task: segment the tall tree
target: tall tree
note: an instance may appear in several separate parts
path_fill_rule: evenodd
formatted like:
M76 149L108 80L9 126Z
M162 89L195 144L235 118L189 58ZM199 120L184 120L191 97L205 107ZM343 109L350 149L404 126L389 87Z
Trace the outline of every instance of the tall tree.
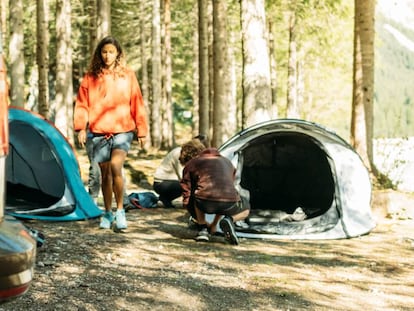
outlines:
M272 100L272 105L271 112L272 110L271 118L277 118L278 114L277 99L277 89L278 91L277 75L276 52L274 36L273 31L272 24L270 21L268 25L269 41L269 47L270 69L271 88Z
M150 88L149 89L148 67L149 59L147 51L147 33L148 31L146 25L147 21L146 17L147 15L142 13L147 11L147 1L140 1L139 8L141 13L139 18L140 18L139 24L140 34L140 50L141 72L141 79L140 84L144 102L146 108L147 114L147 118L149 118L151 114L149 102L150 100L149 92ZM146 146L152 146L152 141L150 134L146 141ZM149 125L151 123L147 120Z
M162 61L163 59L163 87L164 85L163 94L163 105L162 110L163 114L162 119L162 147L169 150L173 146L174 136L173 112L172 99L172 80L171 82L172 74L171 47L171 4L170 0L163 0L163 27L164 31L163 32L164 36L163 53Z
M200 133L209 134L210 119L209 116L210 104L210 100L209 57L209 50L208 21L209 14L208 13L208 5L209 1L202 0L198 0L198 64L199 82L198 93L199 109L198 113L199 117L199 121L198 132Z
M72 122L66 122L69 120L73 120L73 94L72 71L72 58L71 35L71 0L56 0L56 37L57 41L56 70L56 88L55 107L56 111L55 124L58 129L73 143L73 129Z
M23 5L23 0L10 0L9 5L10 15L10 31L9 54L10 94L11 104L15 106L24 107L25 103L25 99L23 90L25 89L25 78L24 74L25 70L24 55L24 48Z
M104 37L110 34L111 34L111 1L105 0L97 0L97 22L96 26L97 36L97 40L99 41Z
M153 0L152 17L152 73L151 77L152 85L152 94L151 135L152 143L155 148L161 148L161 127L160 122L161 118L160 111L162 98L161 75L161 39L160 16L160 0Z
M375 28L375 0L355 0L354 35L354 54L353 83L353 95L351 125L351 143L363 160L368 169L373 173L373 117L374 85L374 50Z
M227 106L227 112L224 130L225 130L223 139L226 140L228 139L236 133L241 123L241 117L242 113L237 104L237 61L235 56L238 39L239 31L235 31L230 19L228 19L229 23L228 40L228 58L227 69L229 93L228 96L229 103Z
M90 0L88 1L88 5L89 21L89 54L92 56L96 47L98 43L97 34L97 0Z
M227 9L226 0L213 0L213 60L214 76L213 127L212 145L218 147L227 139L225 130L226 128L226 118L236 116L229 116L228 111L229 105L232 105L231 98L230 78L228 55L227 13Z
M296 34L296 13L294 8L290 14L289 21L289 44L288 65L287 98L286 117L291 118L299 118L299 110L297 98L297 57Z
M39 102L38 107L38 112L46 118L49 119L49 109L50 111L49 102L49 86L48 82L49 66L49 42L48 19L49 12L48 11L48 0L38 0L36 5L37 19L36 25L37 33L37 45L36 56L38 71L39 80L38 84L39 88L39 94L38 98Z
M214 26L213 5L213 1L208 1L208 13L211 18L208 18L208 65L209 97L209 105L208 109L209 117L209 122L208 126L209 132L208 134L210 138L210 142L212 142L213 136L213 119L214 97L214 73L215 75L214 68Z
M267 40L266 22L264 0L241 0L241 16L242 38L243 68L243 80L242 84L243 92L243 127L252 125L258 122L269 120L271 116L272 99L270 75L270 67L269 52Z
M192 97L191 95L192 101L193 110L192 121L192 136L198 135L199 130L200 118L199 120L200 114L200 108L199 103L200 105L199 96L200 91L199 88L199 31L198 27L193 27L192 35L193 41L192 48L193 48L192 71ZM193 19L198 26L199 24L199 20L198 13L199 15L198 4L198 0L193 3L192 13Z

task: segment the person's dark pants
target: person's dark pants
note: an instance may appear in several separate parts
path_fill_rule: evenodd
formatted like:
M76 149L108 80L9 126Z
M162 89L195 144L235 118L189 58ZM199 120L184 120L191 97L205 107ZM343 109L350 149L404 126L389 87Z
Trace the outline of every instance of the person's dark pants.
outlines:
M233 216L238 214L246 210L250 209L249 204L243 204L242 201L234 202L228 202L214 201L198 199L195 199L195 202L198 208L203 212L207 214L215 214L227 216Z
M179 198L182 194L182 189L179 181L171 180L165 180L167 181L158 182L154 182L153 187L155 191L159 196L159 200L162 202L165 207L173 207L172 202L174 199Z

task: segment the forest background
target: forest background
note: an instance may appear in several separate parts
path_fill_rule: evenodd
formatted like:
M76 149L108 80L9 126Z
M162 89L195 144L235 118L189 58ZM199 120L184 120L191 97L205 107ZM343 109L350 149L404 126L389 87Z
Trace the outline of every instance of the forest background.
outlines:
M117 37L125 49L128 63L137 73L148 109L151 130L150 145L156 148L167 149L197 133L201 128L216 131L214 145L219 145L246 125L250 114L256 113L258 109L242 111L245 93L259 91L245 88L242 71L246 69L245 50L249 49L262 56L260 41L255 49L241 44L246 35L244 18L261 14L260 8L243 8L240 1L214 1L215 7L208 1L185 0L181 1L158 0L138 1L80 0L34 1L24 0L12 1L0 0L3 47L11 82L11 104L39 112L52 121L73 142L73 132L71 128L73 102L81 79L86 70L93 50L98 40L108 33ZM349 141L351 128L354 18L354 2L341 0L300 1L268 0L264 1L244 1L245 4L259 3L263 5L265 23L250 31L253 37L265 38L267 51L261 65L271 68L269 79L272 85L270 118L295 117L318 123L335 131ZM376 4L375 19L375 56L374 125L373 137L408 137L414 134L413 115L414 89L411 85L414 65L414 26L412 20L414 4L404 0L398 2L381 0ZM209 18L207 31L208 75L212 74L214 65L226 71L224 85L200 84L199 44L200 38L198 5L203 2ZM207 126L201 126L200 109L203 96L209 97ZM225 110L214 104L224 89L227 105ZM225 63L217 65L212 53L226 53ZM212 29L212 16L220 15L217 19L226 23ZM221 39L221 47L213 44L212 35Z

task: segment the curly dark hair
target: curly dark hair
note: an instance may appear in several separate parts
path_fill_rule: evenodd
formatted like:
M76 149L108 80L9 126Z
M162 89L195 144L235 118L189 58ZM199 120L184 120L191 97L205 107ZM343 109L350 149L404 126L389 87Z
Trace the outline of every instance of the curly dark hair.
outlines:
M104 62L101 55L101 50L106 44L110 44L114 45L118 52L118 55L115 62L115 67L120 70L124 67L124 58L125 56L122 48L119 42L115 38L111 36L107 36L100 41L97 46L92 57L90 65L88 71L90 74L96 78L101 74L102 70L105 66Z
M179 159L180 163L184 166L187 162L196 157L207 147L198 139L193 139L188 142L182 145L180 154Z

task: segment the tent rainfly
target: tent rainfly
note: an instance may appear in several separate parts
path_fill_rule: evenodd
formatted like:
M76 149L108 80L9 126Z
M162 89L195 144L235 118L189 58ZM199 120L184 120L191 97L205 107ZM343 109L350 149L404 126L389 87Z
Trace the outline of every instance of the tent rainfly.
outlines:
M237 169L236 184L242 197L250 202L251 212L246 222L236 224L237 236L252 238L288 239L335 239L355 237L369 233L375 226L371 212L371 184L368 172L360 157L345 140L320 125L302 120L288 119L280 119L257 124L236 134L219 148L220 153L229 158Z
M19 218L38 219L56 221L65 221L80 220L98 217L103 213L95 204L86 190L81 179L79 165L71 145L54 125L39 115L29 111L17 108L9 108L9 153L6 160L6 213Z

